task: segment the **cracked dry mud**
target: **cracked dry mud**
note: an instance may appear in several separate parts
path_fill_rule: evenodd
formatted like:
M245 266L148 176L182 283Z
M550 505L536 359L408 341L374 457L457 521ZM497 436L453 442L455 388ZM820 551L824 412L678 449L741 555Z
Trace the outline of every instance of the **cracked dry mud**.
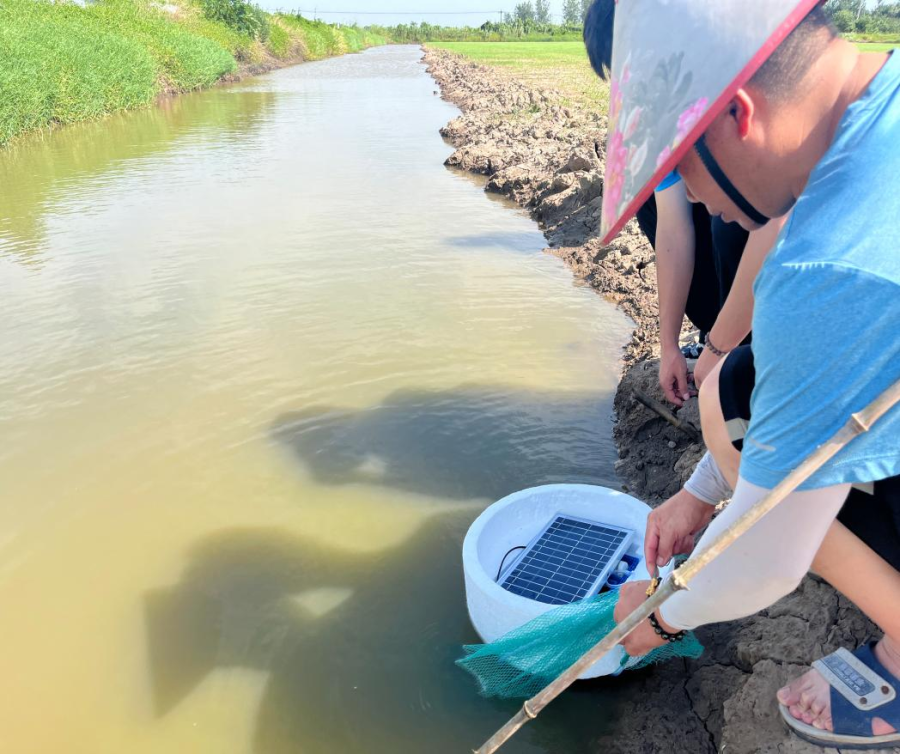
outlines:
M425 61L445 97L463 112L440 131L456 148L446 165L487 176L486 191L503 194L528 209L541 226L549 243L548 252L566 261L576 278L619 305L635 321L635 330L624 352L624 371L615 400L617 419L615 436L620 456L616 467L628 491L655 506L679 489L704 449L632 398L636 387L662 401L657 382L657 328L656 271L653 251L633 220L609 247L601 246L597 237L602 197L606 117L568 104L558 92L532 89L505 72L483 66L442 50L426 50ZM853 647L879 634L878 629L829 586L809 576L797 591L761 613L744 620L701 628L697 633L707 649L698 661L679 661L600 683L616 683L621 699L615 732L588 742L591 751L627 754L726 752L730 754L801 754L838 751L816 747L790 735L782 724L775 701L775 690L806 670L811 661L841 646ZM699 429L696 399L676 413Z

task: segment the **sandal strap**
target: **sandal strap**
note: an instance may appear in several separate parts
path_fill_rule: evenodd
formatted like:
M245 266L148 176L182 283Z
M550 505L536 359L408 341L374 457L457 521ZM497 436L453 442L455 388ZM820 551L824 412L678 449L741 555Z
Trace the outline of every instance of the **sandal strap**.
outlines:
M860 646L851 656L876 673L880 692L887 688L891 698L867 709L861 709L858 703L860 701L857 691L852 687L853 679L848 683L835 678L834 672L823 673L831 686L830 697L833 728L836 734L866 737L872 737L872 723L875 718L880 718L900 732L900 696L895 692L900 683L878 660L873 651L874 643ZM814 664L822 672L821 662L827 670L828 665L820 661ZM840 650L825 659L843 654Z

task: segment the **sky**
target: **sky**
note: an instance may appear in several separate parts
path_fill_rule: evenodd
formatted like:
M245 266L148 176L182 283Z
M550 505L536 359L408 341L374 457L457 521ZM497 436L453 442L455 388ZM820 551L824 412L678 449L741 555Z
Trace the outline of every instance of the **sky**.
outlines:
M280 10L284 11L301 10L303 15L311 18L315 16L327 22L391 25L416 21L451 26L479 26L487 20L500 21L500 12L512 13L518 0L256 0L257 4L269 11ZM561 22L562 0L549 0L554 22ZM867 5L874 8L875 0L867 0Z
M315 15L322 20L332 22L391 25L402 23L426 21L430 23L451 26L479 26L487 20L499 21L501 11L511 13L516 5L516 0L256 0L259 5L267 10L302 10L304 16L311 17ZM554 15L554 21L560 21L562 0L551 0L551 11Z

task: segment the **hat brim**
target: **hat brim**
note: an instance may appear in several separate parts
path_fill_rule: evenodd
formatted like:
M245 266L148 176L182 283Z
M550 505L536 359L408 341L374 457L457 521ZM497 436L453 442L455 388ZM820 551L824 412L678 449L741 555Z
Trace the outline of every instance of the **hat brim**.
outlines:
M659 162L656 169L642 187L628 203L618 217L602 236L602 245L608 245L650 197L663 178L673 171L713 121L725 108L740 88L744 86L771 56L776 49L822 0L799 0L796 6L733 79L721 92L667 158ZM610 109L615 105L611 100ZM607 160L610 153L607 148Z

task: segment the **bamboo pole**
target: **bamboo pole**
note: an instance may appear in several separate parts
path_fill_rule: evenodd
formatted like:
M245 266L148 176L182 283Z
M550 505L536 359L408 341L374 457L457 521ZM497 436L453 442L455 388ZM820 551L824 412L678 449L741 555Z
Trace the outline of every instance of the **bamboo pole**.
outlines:
M542 710L578 678L582 672L604 656L672 595L687 588L692 579L765 515L777 506L792 492L852 440L867 431L889 410L900 401L900 380L887 389L863 410L852 415L843 427L829 440L818 448L780 483L701 551L691 557L661 585L659 589L628 616L611 632L550 684L524 703L520 711L477 750L474 754L493 754L522 727L530 720L535 719Z

